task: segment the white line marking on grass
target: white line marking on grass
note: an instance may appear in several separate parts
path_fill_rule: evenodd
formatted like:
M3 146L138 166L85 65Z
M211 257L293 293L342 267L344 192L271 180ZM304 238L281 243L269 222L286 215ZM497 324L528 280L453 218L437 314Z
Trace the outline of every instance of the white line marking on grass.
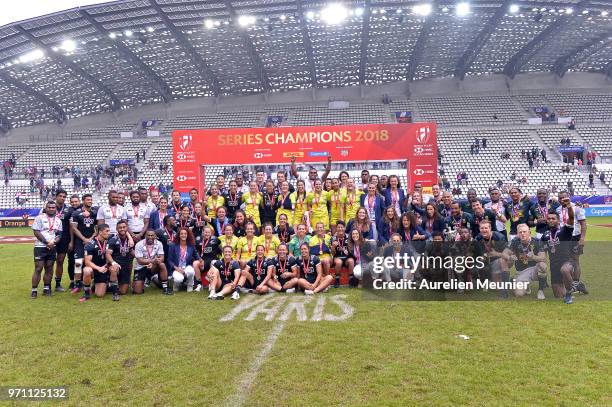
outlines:
M260 352L251 364L247 371L240 379L235 393L230 396L226 401L225 406L241 406L244 404L253 384L257 377L259 371L265 360L266 360L274 345L284 328L286 321L280 320L274 327L265 342L263 347Z

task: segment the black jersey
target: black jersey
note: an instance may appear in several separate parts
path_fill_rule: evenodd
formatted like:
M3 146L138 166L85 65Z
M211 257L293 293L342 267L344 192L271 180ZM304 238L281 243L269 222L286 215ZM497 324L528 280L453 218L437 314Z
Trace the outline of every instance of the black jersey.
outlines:
M316 266L321 262L317 256L310 256L309 260L305 261L301 255L296 261L299 268L300 277L308 279L314 277L316 278L317 273Z
M72 216L75 211L80 208L73 208L68 205L63 205L63 207L57 207L57 211L55 217L62 221L62 230L63 232L61 236L62 241L70 241L70 224Z
M255 279L257 285L262 282L265 277L266 277L267 271L269 265L268 260L264 258L264 259L260 260L255 258L248 261L247 264L249 272Z
M491 224L492 231L496 231L496 217L494 213L489 210L485 210L481 215L473 214L472 213L473 219L471 231L472 231L472 235L475 239L479 235L480 231L480 222L484 220L488 220Z
M204 261L210 262L217 259L221 253L221 243L219 239L215 236L211 236L208 240L204 240L203 236L196 236L196 249Z
M130 247L129 244L128 238L122 239L117 235L110 238L108 244L108 250L112 251L112 256L113 260L120 264L126 264L131 262L134 258L134 247Z
M460 217L456 218L451 215L448 219L447 224L453 229L458 231L461 228L466 228L472 231L472 225L474 222L472 215L468 213L462 213Z
M87 256L92 256L92 262L97 266L102 267L106 265L107 261L105 256L108 246L108 241L103 242L102 240L95 239L88 243L85 250Z
M349 254L348 245L349 239L347 234L344 234L344 236L339 238L337 235L332 236L330 243L332 248L332 252L334 252L334 258L338 258L343 260L348 258ZM333 250L334 242L337 242L338 244L335 249L335 251Z
M271 193L263 192L262 193L263 198L260 205L260 216L262 225L267 222L269 222L273 225L275 225L276 219L276 213L278 205L277 196L276 192Z
M542 250L541 240L535 238L531 238L530 242L526 245L523 244L517 236L510 243L509 248L512 252L517 258L515 265L516 270L520 272L530 267L534 267L537 263L535 261L527 259L526 255L530 252L533 252L534 255L538 255Z
M491 251L502 252L508 244L504 235L498 232L492 232L492 235L490 239L486 239L480 234L476 236L475 240L476 244L476 248L478 255L485 257L489 262L493 259L488 258Z
M191 218L190 218L187 220L185 220L179 217L178 219L177 217L176 223L177 229L183 227L185 227L193 230L194 226L196 226L196 224L195 219Z
M219 272L222 280L227 281L233 281L235 277L235 273L240 272L240 264L236 261L230 261L229 263L225 263L224 259L219 260L215 260L212 264Z
M292 268L297 264L296 258L292 257L288 257L284 260L280 260L278 256L275 257L268 260L268 266L272 266L275 274L278 279L283 273L288 272L292 272Z
M573 230L573 226L569 227L567 225L560 228L545 231L541 239L543 250L546 250L549 254L549 256L551 267L560 267L566 262L572 259L574 254L573 250L576 242L572 240Z
M505 216L510 222L510 235L517 235L517 226L522 223L528 223L529 218L530 208L525 201L520 201L517 203L510 202L505 205Z
M536 233L545 234L548 230L547 217L550 210L556 211L559 206L560 205L556 202L549 204L546 202L543 204L538 201L531 205L530 209L529 218L532 223L536 228Z
M234 194L228 192L222 195L225 200L225 206L227 210L226 217L233 221L235 216L236 211L239 209L242 203L242 192L237 192Z
M76 210L72 213L72 220L76 225L77 230L86 238L91 238L95 234L95 230L97 213L97 208L92 207L89 211L85 211L83 207Z
M161 242L165 254L164 258L166 265L168 260L169 246L173 244L174 239L176 235L176 230L172 229L161 228L155 231L155 232L159 241Z
M291 236L294 235L294 229L290 226L286 226L282 231L278 225L273 229L273 233L277 235L281 243L285 243L288 244L291 239Z

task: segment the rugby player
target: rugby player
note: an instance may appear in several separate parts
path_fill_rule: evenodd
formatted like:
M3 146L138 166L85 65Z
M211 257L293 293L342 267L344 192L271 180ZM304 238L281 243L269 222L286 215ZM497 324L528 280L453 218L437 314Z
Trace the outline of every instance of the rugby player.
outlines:
M53 275L53 268L57 255L56 246L60 240L62 235L62 222L56 215L57 207L55 201L48 201L45 206L43 213L39 214L35 219L32 226L33 233L36 239L34 246L34 271L32 277L32 284L31 299L37 298L37 290L43 268L45 272L43 279L43 294L47 296L51 296L51 282Z
M328 288L333 282L334 278L328 274L324 276L319 258L316 256L310 256L310 247L306 244L302 244L300 247L301 256L296 260L299 271L299 278L297 283L300 288L304 290L304 295L312 295L320 292Z
M295 258L288 255L288 248L286 244L281 243L277 251L277 256L269 260L268 265L268 271L272 277L268 279L267 283L270 288L275 291L279 291L289 293L294 293L299 277L297 264Z
M240 264L236 261L232 260L232 248L226 245L223 249L223 258L220 260L215 260L212 264L208 276L210 282L209 287L209 299L223 300L226 295L232 294L232 299L239 299L239 285L238 285L241 273Z
M265 256L265 250L263 244L258 244L256 248L256 257L248 261L244 269L240 274L240 276L237 287L242 287L242 291L254 292L257 294L265 294L269 292L268 282L270 279L272 274L268 269L269 264Z
M85 247L85 255L83 272L84 292L83 296L79 300L79 302L85 302L90 299L91 291L91 283L93 278L95 294L97 298L103 298L109 286L113 301L119 301L118 284L118 274L119 268L108 261L107 254L108 241L110 236L110 229L108 225L104 224L99 224L97 236Z
M136 243L141 240L148 229L150 214L145 203L141 202L141 194L137 191L130 191L130 204L125 206L125 219L127 220L128 230L134 241ZM146 195L146 189L145 191L145 197Z
M521 282L538 281L539 283L537 296L538 300L545 300L544 290L546 283L546 274L547 270L546 259L546 252L542 250L541 240L531 237L529 226L525 223L517 224L516 230L518 235L511 241L509 246L504 251L503 259L507 262L506 270L514 263L517 273L516 280ZM523 296L527 293L527 289L516 288L514 291L517 297Z
M341 221L337 221L335 228L335 233L331 239L331 249L335 274L334 283L334 287L338 288L340 284L341 269L344 267L348 269L349 276L353 274L353 270L355 265L354 259L349 256L348 243L348 237L345 231L345 224Z
M113 266L118 268L118 276L119 294L124 295L128 293L132 274L133 262L135 255L134 251L135 245L134 241L128 233L128 223L124 220L120 220L117 224L117 235L110 238L109 241L106 255L108 264L112 264Z
M136 260L134 282L134 293L141 294L144 292L144 281L146 277L151 278L156 275L161 284L163 294L168 295L173 295L172 291L168 287L168 274L164 259L165 252L162 243L157 238L155 231L147 231L144 239L137 243L135 247L135 256Z
M119 193L113 189L108 192L108 203L101 205L97 212L96 218L98 225L105 224L109 226L111 235L116 234L116 225L119 220L126 218L125 208L119 204Z
M73 213L71 225L74 243L74 260L75 264L74 281L71 288L73 294L77 293L82 287L82 271L85 254L85 247L93 238L96 232L96 228L97 209L93 207L93 199L91 194L85 194L82 198L82 207Z

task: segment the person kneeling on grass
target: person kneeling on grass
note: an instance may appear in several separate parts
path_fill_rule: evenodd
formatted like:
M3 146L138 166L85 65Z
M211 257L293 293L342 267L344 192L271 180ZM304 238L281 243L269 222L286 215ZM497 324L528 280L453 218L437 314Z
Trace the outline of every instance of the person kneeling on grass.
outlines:
M323 276L322 266L319 257L310 255L310 249L309 245L304 243L300 247L301 256L297 260L299 272L298 286L303 289L305 295L312 295L328 288L334 282L334 277L329 274Z
M544 290L546 283L546 274L547 270L546 259L546 253L542 248L541 241L531 236L529 226L524 223L517 225L517 236L511 242L508 248L503 251L503 257L506 262L505 268L508 270L513 262L518 273L516 279L519 282L539 281L537 297L540 301L545 299ZM527 293L528 289L517 289L514 290L517 297L522 297Z
M113 295L113 301L119 301L118 284L118 277L119 267L109 263L106 256L107 250L107 245L110 233L109 225L104 224L98 225L98 236L91 241L85 248L85 255L83 272L84 294L79 301L84 302L90 299L92 276L95 287L95 294L98 298L102 298L106 293L108 284L110 281L110 290Z
M173 281L173 291L179 291L182 285L186 285L187 292L192 292L194 287L195 270L199 265L199 256L195 248L195 241L192 231L182 226L179 230L175 238L174 244L169 246L169 263L168 273L172 275Z
M248 261L245 267L241 273L238 285L244 291L245 289L252 293L253 289L258 294L265 294L269 292L268 281L270 280L271 276L268 270L268 259L265 258L265 249L263 245L260 244L256 246L256 257Z
M277 256L269 260L268 265L268 273L270 277L267 282L268 286L275 291L283 291L289 293L294 293L299 277L296 258L288 256L289 249L286 244L282 243L280 244L277 250Z
M128 293L132 271L134 255L134 242L128 232L128 223L124 220L120 220L116 225L117 235L110 238L108 244L108 248L106 253L107 263L119 268L118 278L119 290L119 294L124 295Z
M234 300L239 299L239 295L240 287L238 283L241 275L240 264L232 259L232 249L230 245L223 248L223 258L213 262L208 273L209 285L209 299L223 300L223 298L231 293Z
M164 262L164 250L161 242L157 238L155 231L150 230L145 233L145 238L137 243L135 249L136 264L135 268L134 285L134 294L142 294L144 291L144 281L147 276L153 281L155 276L161 283L163 294L168 295L172 295L172 291L168 287L168 274L166 266Z

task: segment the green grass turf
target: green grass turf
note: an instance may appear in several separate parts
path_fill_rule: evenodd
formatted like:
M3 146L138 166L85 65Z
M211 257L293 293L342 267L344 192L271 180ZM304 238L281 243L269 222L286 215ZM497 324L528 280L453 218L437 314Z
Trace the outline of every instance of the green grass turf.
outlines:
M612 229L591 226L583 262L584 278L593 294L577 297L574 305L568 306L555 299L538 303L534 297L502 301L420 302L367 300L360 290L338 289L322 295L345 294L356 313L345 322L289 320L259 372L245 404L251 406L302 405L357 405L386 406L434 405L483 405L600 406L612 404L612 352L609 343L612 332L612 302L587 300L591 298L611 298L612 243L597 243L592 240L612 241ZM168 298L151 289L143 296L128 296L113 304L109 297L80 305L69 293L29 300L32 245L0 245L0 310L0 385L37 386L69 386L70 398L64 405L141 405L145 406L222 405L235 390L237 382L261 349L276 321L245 321L246 312L229 322L219 322L237 303L230 301L205 301L202 294L182 292ZM339 314L338 307L327 304L326 312ZM611 223L600 218L588 223L597 224ZM314 302L306 306L309 317L312 313ZM458 339L459 334L469 335L469 340Z
M33 236L33 233L31 228L27 227L7 227L5 228L0 228L0 236Z

